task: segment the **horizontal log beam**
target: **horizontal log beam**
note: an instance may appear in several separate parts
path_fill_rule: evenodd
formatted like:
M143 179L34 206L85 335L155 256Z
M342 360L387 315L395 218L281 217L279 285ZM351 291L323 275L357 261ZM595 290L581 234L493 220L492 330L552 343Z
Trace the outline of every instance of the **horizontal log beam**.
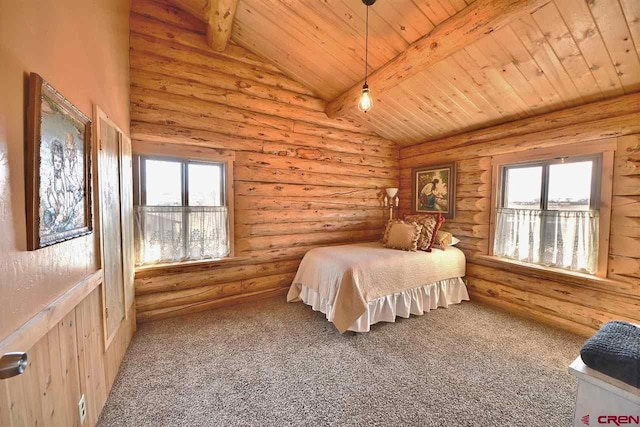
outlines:
M334 232L349 231L357 231L375 229L383 230L386 223L384 219L367 220L343 221L338 221L332 220L312 222L288 223L245 224L236 224L235 231L236 238L250 237L279 236L308 233L330 234Z

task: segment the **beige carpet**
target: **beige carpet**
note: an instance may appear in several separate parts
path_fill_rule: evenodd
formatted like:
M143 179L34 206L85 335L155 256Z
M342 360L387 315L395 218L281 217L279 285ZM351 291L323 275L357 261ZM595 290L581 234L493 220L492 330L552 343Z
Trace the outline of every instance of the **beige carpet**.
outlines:
M508 315L479 304L467 303L433 311L423 316L375 325L370 333L340 335L323 315L302 304L286 304L283 297L255 303L142 325L133 340L100 421L99 426L233 426L354 425L401 426L569 426L576 384L567 372L567 367L580 350L582 338Z

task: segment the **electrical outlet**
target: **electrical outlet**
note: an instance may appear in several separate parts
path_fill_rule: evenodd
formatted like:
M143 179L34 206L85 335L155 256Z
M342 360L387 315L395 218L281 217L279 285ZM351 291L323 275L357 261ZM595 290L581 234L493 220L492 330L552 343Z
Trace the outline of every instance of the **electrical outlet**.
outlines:
M83 394L78 404L78 407L80 419L80 424L84 424L86 417L86 404L85 395Z

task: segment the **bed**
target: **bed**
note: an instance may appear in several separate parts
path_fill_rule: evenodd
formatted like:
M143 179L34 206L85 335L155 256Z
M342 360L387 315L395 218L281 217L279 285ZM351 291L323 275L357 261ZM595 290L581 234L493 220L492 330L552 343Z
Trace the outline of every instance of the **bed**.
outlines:
M287 302L301 301L324 314L342 334L346 331L369 332L371 325L381 321L394 322L397 316L408 318L411 314L419 315L439 307L445 307L469 299L466 287L462 279L465 274L465 258L463 252L452 246L444 250L435 248L430 252L419 251L411 252L384 248L381 242L314 248L304 256L287 296Z

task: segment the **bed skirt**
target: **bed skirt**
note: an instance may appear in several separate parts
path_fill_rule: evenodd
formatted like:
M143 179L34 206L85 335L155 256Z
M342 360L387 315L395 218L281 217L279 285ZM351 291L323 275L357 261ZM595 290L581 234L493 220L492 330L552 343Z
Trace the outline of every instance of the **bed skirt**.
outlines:
M468 301L469 297L465 283L461 278L452 278L378 298L368 303L366 311L348 329L349 331L360 332L369 332L371 325L380 322L395 322L396 315L407 319L411 315L421 315L439 307L447 307L451 304L457 304L464 300ZM313 310L323 312L329 321L333 322L334 314L334 307L317 292L302 285L299 297L301 301L310 306Z

